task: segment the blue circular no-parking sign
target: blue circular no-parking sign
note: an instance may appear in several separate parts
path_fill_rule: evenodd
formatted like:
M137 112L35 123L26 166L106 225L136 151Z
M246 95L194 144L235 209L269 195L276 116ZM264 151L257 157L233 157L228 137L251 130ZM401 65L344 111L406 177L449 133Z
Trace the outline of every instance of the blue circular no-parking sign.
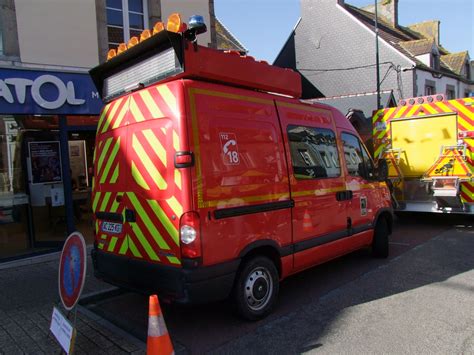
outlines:
M87 261L85 240L80 232L73 232L67 239L64 245L61 255L59 269L59 292L62 303L66 310L71 310L76 304L81 294L84 285L85 279Z

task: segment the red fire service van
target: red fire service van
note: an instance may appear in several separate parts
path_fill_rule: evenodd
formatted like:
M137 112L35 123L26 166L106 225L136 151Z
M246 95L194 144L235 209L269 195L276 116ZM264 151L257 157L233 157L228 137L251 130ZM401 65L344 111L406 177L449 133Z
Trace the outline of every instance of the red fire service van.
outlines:
M392 213L390 193L384 181L383 169L376 170L356 131L342 114L329 106L305 103L300 100L301 80L297 72L272 66L236 52L224 52L197 45L195 37L206 28L198 16L192 17L186 27L177 14L172 14L166 26L158 22L153 31L145 30L140 37L109 52L109 59L90 72L106 104L102 112L97 131L92 201L95 220L95 246L92 253L96 276L112 284L144 292L156 292L163 298L180 303L207 302L232 297L238 313L249 320L265 317L276 303L280 279L361 248L371 247L375 256L388 256L388 240L392 227Z

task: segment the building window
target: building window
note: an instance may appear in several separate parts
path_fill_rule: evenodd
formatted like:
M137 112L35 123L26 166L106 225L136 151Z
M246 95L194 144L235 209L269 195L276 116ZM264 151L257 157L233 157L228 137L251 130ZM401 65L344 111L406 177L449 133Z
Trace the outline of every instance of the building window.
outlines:
M431 65L432 68L436 70L440 70L440 59L439 54L435 53L432 53L431 60L432 60Z
M426 80L425 85L425 95L427 96L436 94L436 84L435 82L430 80Z
M139 36L142 31L148 27L147 0L107 0L106 3L108 40L109 48L116 48L121 43L127 43L130 38L134 36Z
M340 169L339 158L335 134L332 130L321 128L315 128L300 126L289 126L287 130L293 167L294 176L298 179L311 179L336 177L340 176Z
M455 99L456 97L455 91L455 87L451 85L447 85L446 90L446 96L448 100Z

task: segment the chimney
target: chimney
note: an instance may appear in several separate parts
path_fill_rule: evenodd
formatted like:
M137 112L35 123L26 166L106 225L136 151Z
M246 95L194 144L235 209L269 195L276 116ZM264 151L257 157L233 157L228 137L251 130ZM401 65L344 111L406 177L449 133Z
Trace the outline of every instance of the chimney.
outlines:
M398 0L380 0L377 4L378 15L383 18L387 21L394 27L398 27ZM375 14L375 5L369 5L361 9L367 11ZM337 0L340 1L345 1L343 0Z
M382 1L378 3L380 14L386 18L391 24L394 27L398 27L398 1L400 0L382 0Z

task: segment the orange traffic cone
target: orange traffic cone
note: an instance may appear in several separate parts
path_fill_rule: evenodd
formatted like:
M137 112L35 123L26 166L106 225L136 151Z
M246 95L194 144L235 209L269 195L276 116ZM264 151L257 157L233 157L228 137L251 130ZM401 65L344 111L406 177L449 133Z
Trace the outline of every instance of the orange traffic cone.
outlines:
M310 231L314 228L313 227L311 220L311 217L307 209L306 208L303 218L303 230L306 231Z
M174 354L174 351L172 343L168 333L166 325L162 314L157 295L151 295L149 299L149 319L148 326L147 349L147 355L167 355Z

